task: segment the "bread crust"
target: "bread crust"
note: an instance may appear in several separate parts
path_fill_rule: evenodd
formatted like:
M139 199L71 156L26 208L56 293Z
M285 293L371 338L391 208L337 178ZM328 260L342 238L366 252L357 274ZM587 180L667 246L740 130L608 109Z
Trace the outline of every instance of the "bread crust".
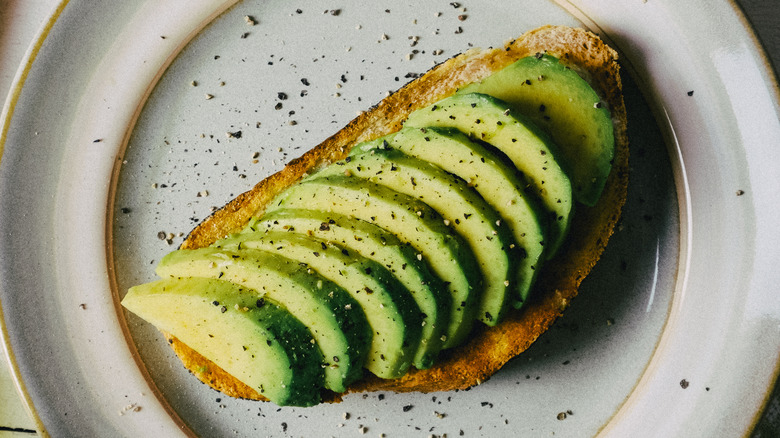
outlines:
M586 78L610 108L613 118L616 148L613 167L601 198L593 208L578 205L567 241L556 257L546 263L540 275L531 299L518 311L513 311L496 328L479 327L464 345L443 352L435 366L426 370L411 369L404 377L393 380L383 380L366 373L366 377L350 386L348 392L376 391L429 392L467 388L485 381L511 359L529 347L561 314L575 296L581 283L600 257L617 223L627 194L628 172L628 142L626 128L626 114L616 53L594 34L584 30L562 26L545 26L526 33L502 47L485 50L471 50L448 60L405 86L353 120L348 125L302 156L290 162L285 168L234 199L203 222L190 233L182 245L182 249L204 247L229 234L240 230L252 216L262 214L267 203L285 188L316 168L345 157L353 145L397 131L410 113L450 95L463 85L480 80L521 58L541 52L551 53ZM264 400L261 395L170 335L165 334L171 346L187 369L209 386L231 397ZM343 395L330 393L323 398L327 402L338 402Z

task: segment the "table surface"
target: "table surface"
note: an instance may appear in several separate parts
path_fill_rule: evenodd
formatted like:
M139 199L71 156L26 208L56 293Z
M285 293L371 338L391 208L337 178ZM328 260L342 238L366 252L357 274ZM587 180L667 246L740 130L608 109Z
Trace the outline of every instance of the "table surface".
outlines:
M35 36L43 21L60 0L0 0L0 98L5 99L17 69L30 43ZM9 368L5 362L0 361L0 427L0 438L36 436L35 425L19 396ZM780 25L780 10L777 6L777 0L738 0L741 6L754 26L772 61L776 71L780 71ZM767 414L756 430L756 436L780 436L780 395L775 387L775 393L770 402L771 409L767 409Z

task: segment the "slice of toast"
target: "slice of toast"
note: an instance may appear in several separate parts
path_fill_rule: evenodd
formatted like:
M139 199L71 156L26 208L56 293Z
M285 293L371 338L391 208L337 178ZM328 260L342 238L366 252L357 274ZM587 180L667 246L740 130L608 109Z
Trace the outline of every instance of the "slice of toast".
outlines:
M292 161L281 171L267 178L214 213L191 232L182 245L184 249L204 247L229 234L240 230L254 216L262 214L266 205L281 191L315 169L346 157L352 145L400 130L403 121L413 111L431 104L454 93L459 87L482 79L523 57L545 52L557 57L587 80L609 107L614 125L616 151L612 170L601 198L594 207L578 206L567 242L553 259L545 264L530 300L518 311L511 313L496 328L479 327L464 345L442 352L435 366L425 370L413 369L403 377L395 380L384 380L368 375L351 386L349 392L384 390L402 392L416 391L427 392L463 389L484 382L508 361L529 347L558 317L577 293L578 287L598 260L617 223L626 197L628 177L628 145L625 108L622 96L617 53L592 33L581 29L558 26L546 26L528 32L502 47L485 50L471 50L448 60L405 86L353 120L348 125L302 156ZM187 369L205 383L229 396L262 400L262 396L172 336L167 336L169 342ZM323 401L340 401L342 394L326 394Z

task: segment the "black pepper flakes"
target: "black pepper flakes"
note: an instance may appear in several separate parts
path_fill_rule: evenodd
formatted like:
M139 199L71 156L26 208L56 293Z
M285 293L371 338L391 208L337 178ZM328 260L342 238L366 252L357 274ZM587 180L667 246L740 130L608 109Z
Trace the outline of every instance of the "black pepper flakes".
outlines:
M406 405L402 407L403 411L404 412L408 412L414 408L414 405Z
M687 389L689 387L689 383L686 379L682 379L680 382L680 385L682 389Z
M690 91L688 91L687 94L688 96L692 96L694 95L694 91L692 90Z

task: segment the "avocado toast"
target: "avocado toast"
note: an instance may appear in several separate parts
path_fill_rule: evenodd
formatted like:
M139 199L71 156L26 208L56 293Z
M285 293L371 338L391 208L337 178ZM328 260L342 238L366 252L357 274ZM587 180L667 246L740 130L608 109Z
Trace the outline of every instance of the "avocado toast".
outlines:
M143 317L151 289L164 290L171 281L204 282L203 290L252 289L258 298L227 306L204 291L198 296L212 305L215 316L252 313L272 304L281 321L303 320L291 303L267 292L232 265L262 265L265 278L300 277L294 284L300 294L310 294L334 316L317 323L345 335L327 348L301 350L294 345L261 354L300 372L275 378L288 392L242 377L249 361L231 360L244 355L259 357L250 344L216 359L213 352L197 353L182 335L158 321L185 366L204 382L231 396L256 399L270 398L278 404L308 405L338 400L345 391L443 391L480 384L527 347L557 319L599 257L619 217L626 191L628 159L625 119L616 54L592 33L577 29L550 26L531 31L503 47L485 51L469 51L442 64L396 92L312 150L226 205L192 231L181 248L160 263L161 284L133 288L122 304ZM521 95L536 85L557 83L550 77L559 71L582 76L596 100L583 99L588 110L602 114L597 122L571 122L586 111L560 111L554 100L532 101L534 118L516 101L529 101ZM615 144L572 152L571 140L553 132L583 124ZM309 237L310 253L331 263L325 268L282 251L302 236ZM263 331L268 348L279 342L280 329L270 330L258 318L239 318L240 331ZM383 306L379 316L364 308L365 319L342 312L368 306L361 293ZM353 243L356 237L394 251L381 260L375 251ZM510 71L519 60L531 64L512 76L522 79L509 84L497 73ZM375 281L338 282L348 268ZM319 372L292 360L304 355L321 366ZM303 339L300 324L284 323L292 338ZM311 328L309 344L319 346L321 333ZM392 358L382 350L394 343L402 346ZM310 387L319 379L323 390L305 391L293 388ZM204 266L193 271L182 258ZM280 255L294 261L300 269L294 270ZM444 148L466 154L437 154ZM361 374L361 362L370 371ZM327 270L338 273L327 279Z

